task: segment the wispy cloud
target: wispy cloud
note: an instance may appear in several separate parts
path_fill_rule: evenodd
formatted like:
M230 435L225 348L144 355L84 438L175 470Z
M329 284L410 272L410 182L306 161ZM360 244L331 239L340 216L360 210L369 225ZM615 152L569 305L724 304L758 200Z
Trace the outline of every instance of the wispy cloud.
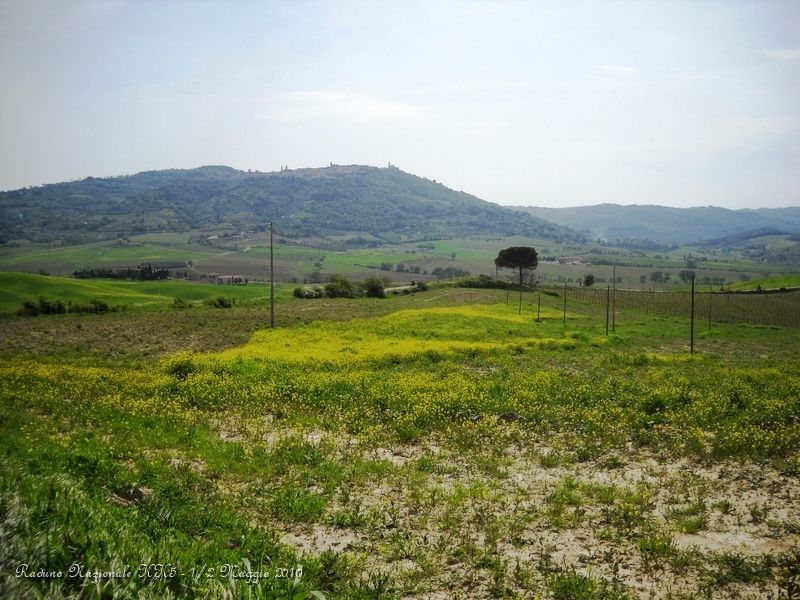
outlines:
M800 46L795 48L769 49L764 50L764 54L769 58L774 60L791 61L800 59Z

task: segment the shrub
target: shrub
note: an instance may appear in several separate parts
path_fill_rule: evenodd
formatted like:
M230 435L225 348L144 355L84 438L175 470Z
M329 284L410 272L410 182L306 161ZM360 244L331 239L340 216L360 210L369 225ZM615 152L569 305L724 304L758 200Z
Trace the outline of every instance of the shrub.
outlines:
M332 275L329 282L325 286L325 293L328 297L333 298L341 297L348 298L353 298L359 295L359 289L357 285L345 275Z
M217 308L232 308L234 301L223 296L219 296L212 299L207 299L203 302L207 305Z
M88 304L69 304L67 312L74 313L80 313L99 314L108 312L112 309L107 303L99 299L91 299ZM113 309L117 310L118 308Z
M326 296L326 292L323 288L319 286L315 286L314 288L308 288L300 286L293 290L293 296L297 298L306 299L322 298Z
M98 313L104 313L109 312L110 308L107 303L99 299L91 299L88 306L90 310L87 312Z
M50 300L40 296L37 301L27 300L23 301L23 305L17 312L18 316L36 316L42 314L62 314L67 312L64 302L60 300Z
M504 289L510 286L505 282L501 281L497 281L493 278L484 274L480 274L480 275L459 280L456 285L459 287L470 288L499 288Z

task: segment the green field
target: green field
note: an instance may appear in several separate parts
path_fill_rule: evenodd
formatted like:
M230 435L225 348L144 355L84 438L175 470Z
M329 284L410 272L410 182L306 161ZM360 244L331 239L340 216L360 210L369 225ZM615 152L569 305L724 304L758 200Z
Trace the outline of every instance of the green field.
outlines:
M183 247L161 244L120 244L116 242L96 242L82 245L47 247L36 246L16 248L6 248L0 256L0 270L24 270L35 271L42 270L58 274L68 274L85 267L107 267L118 266L133 267L151 261L187 261L205 258L218 251L200 246Z
M111 306L159 303L170 303L176 298L180 298L188 302L199 301L222 295L237 300L264 298L270 293L265 285L215 285L194 283L181 280L145 281L129 281L94 279L78 279L22 273L0 272L0 312L12 313L16 311L26 299L34 300L41 296L48 299L61 300L65 303L85 304L94 299L102 300ZM285 291L279 292L284 295L289 292Z
M562 298L544 294L538 321L538 294L524 293L521 309L514 294L443 286L416 294L346 300L299 300L281 293L276 330L266 329L266 304L243 303L227 310L201 306L178 311L166 304L101 315L60 315L0 320L0 454L4 467L0 479L0 593L3 597L374 598L677 598L756 597L794 593L800 573L800 421L800 359L797 328L717 323L697 330L696 353L688 353L688 319L619 307L615 331L606 336L604 307L571 299L564 321ZM31 572L66 572L75 561L92 573L131 569L130 577L17 577L15 569L25 562ZM158 285L133 283L125 289L152 296ZM163 282L170 291L192 284Z
M476 237L401 243L384 243L374 248L345 249L331 245L331 240L312 238L305 240L279 240L275 245L275 275L278 282L299 282L343 274L359 279L367 278L387 262L390 267L389 275L400 284L414 279L433 280L433 269L450 267L476 274L495 275L493 260L500 249L513 245L534 245L541 257L536 277L544 283L570 282L576 284L588 274L594 275L598 284L611 279L612 263L616 263L620 286L632 289L648 289L654 285L650 277L653 272L663 271L672 277L666 284L656 284L657 289L680 290L686 286L679 279L679 272L687 267L685 257L691 256L696 263L695 270L700 281L708 278L726 286L800 269L790 264L772 264L745 259L737 253L710 253L686 246L669 251L642 251L604 246L594 243L578 244L520 237ZM212 274L240 275L252 279L269 279L269 245L266 233L208 232L192 231L184 233L153 233L131 236L130 243L118 240L79 245L46 247L38 245L3 248L0 252L0 271L21 271L68 275L82 268L134 267L143 263L165 261L192 262L185 270L195 277ZM545 257L559 257L576 256L591 264L573 265L545 261ZM396 271L399 264L419 268L420 274ZM500 277L508 277L510 273L499 272ZM207 239L210 233L219 233L212 239ZM349 236L341 236L340 243Z
M770 290L784 288L793 288L800 287L800 274L788 275L768 277L751 280L730 285L729 289L736 291L749 291L756 290L759 286L765 290Z

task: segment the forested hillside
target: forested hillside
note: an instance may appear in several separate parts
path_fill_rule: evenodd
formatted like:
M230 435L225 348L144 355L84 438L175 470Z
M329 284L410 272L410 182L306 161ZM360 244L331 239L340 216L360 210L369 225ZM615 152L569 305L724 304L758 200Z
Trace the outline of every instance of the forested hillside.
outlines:
M288 170L268 173L239 171L225 166L209 166L188 170L162 170L111 178L93 178L0 193L2 242L59 240L77 243L151 231L218 230L262 230L268 221L275 221L284 235L299 236L351 233L384 240L430 239L454 236L494 233L563 239L576 236L571 230L448 188L437 182L417 177L393 167L343 166L332 165L327 168Z

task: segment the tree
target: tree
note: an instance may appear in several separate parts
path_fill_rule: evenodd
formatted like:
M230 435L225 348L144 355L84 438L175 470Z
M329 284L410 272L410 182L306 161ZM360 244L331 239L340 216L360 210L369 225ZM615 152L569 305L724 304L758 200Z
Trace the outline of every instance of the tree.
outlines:
M453 267L441 268L443 267L436 267L432 272L432 274L437 280L446 279L457 277L465 277L471 274L467 271L463 270Z
M685 283L689 283L695 275L695 271L688 269L684 269L679 272L679 278Z
M536 250L532 247L510 247L500 251L495 261L495 265L499 268L508 268L518 271L520 288L522 287L525 273L536 269L538 265L538 256Z
M521 314L522 295L523 283L526 272L532 272L538 265L538 256L536 250L532 247L510 247L500 251L495 261L496 268L510 268L518 271L519 277L519 288L520 292L519 301L519 311Z
M588 274L584 277L583 284L586 287L590 287L594 284L595 280L593 274Z
M382 298L386 296L385 289L390 283L389 278L374 275L369 277L361 283L367 297Z

